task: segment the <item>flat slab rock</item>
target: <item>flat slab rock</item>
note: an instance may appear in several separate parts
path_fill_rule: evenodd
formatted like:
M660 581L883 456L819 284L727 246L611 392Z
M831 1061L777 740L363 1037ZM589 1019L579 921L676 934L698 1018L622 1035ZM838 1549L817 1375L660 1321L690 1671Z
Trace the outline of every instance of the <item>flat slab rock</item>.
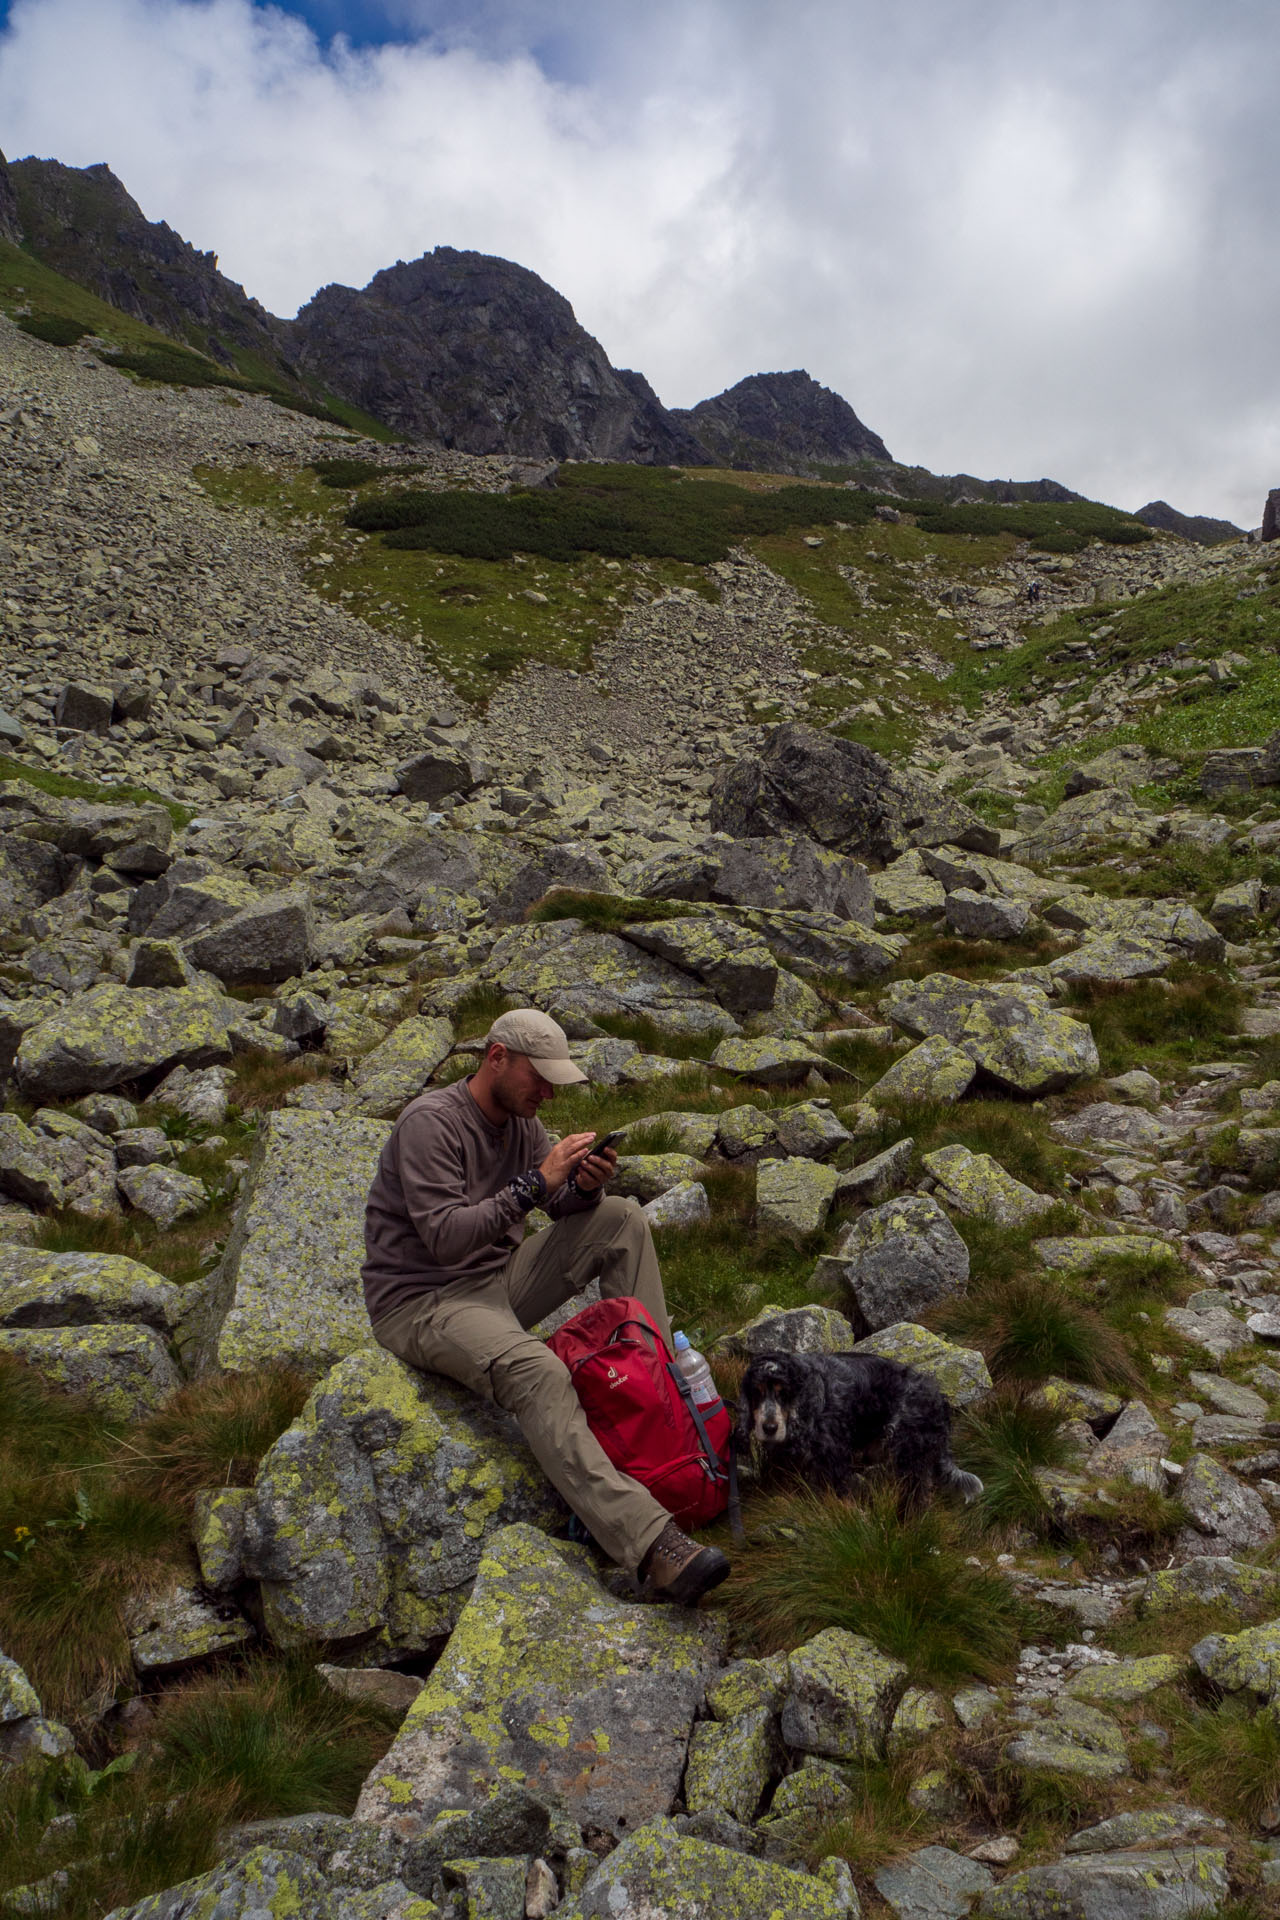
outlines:
M0 1326L11 1328L69 1326L118 1322L145 1325L167 1335L178 1324L182 1303L182 1289L140 1263L120 1255L52 1252L14 1246L0 1246Z
M974 1898L995 1888L995 1877L985 1866L943 1846L928 1846L878 1871L873 1878L876 1889L901 1920L959 1920L970 1912Z
M1078 1856L1010 1875L984 1899L978 1911L985 1920L1093 1920L1193 1920L1193 1915L1214 1915L1230 1890L1226 1854L1220 1848L1173 1848L1158 1851L1105 1853Z
M260 1132L226 1249L210 1288L208 1318L200 1346L200 1363L229 1371L251 1371L272 1361L290 1364L313 1376L372 1339L359 1278L364 1258L364 1220L367 1195L389 1127L384 1121L288 1110L271 1113Z
M614 1601L601 1587L584 1554L520 1523L503 1529L487 1541L471 1599L390 1750L364 1783L356 1816L410 1838L446 1808L474 1809L502 1779L523 1781L533 1792L559 1800L586 1831L618 1837L671 1808L679 1790L693 1721L721 1657L718 1623L699 1614Z

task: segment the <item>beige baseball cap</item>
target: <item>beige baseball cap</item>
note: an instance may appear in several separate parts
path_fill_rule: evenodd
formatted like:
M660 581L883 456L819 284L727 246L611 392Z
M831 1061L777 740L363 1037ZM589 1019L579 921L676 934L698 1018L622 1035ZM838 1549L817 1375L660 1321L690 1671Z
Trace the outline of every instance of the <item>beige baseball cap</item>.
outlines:
M486 1047L499 1042L510 1050L530 1057L541 1077L554 1085L565 1085L583 1082L589 1077L569 1058L567 1037L560 1025L549 1016L535 1009L521 1009L504 1013L491 1026L485 1040Z

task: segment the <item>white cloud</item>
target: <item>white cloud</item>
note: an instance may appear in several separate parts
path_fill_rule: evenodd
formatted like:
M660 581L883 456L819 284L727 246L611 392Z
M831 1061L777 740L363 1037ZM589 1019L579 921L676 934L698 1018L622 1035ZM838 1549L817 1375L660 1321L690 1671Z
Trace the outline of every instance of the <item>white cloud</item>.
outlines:
M641 367L669 404L689 404L754 370L802 365L845 395L899 456L940 469L1054 478L1129 506L1154 496L1254 523L1267 487L1280 481L1280 420L1273 340L1280 285L1276 180L1280 175L1279 62L1268 9L1252 0L1225 0L1209 15L1193 0L948 1L718 0L383 0L407 39L376 48L322 47L297 18L238 0L18 0L0 47L0 146L82 165L106 158L152 218L165 218L276 311L288 313L327 280L364 284L377 268L443 243L503 254L535 269L567 295L617 363Z

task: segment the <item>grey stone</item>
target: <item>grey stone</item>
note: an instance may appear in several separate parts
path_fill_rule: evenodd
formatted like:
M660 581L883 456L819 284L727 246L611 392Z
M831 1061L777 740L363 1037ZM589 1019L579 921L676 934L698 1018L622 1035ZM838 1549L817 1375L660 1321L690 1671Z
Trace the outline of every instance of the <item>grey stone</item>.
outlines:
M1122 1730L1108 1714L1081 1702L1062 1698L1055 1703L1051 1712L1014 1736L1005 1749L1007 1761L1028 1771L1069 1774L1100 1782L1115 1779L1130 1771Z
M1053 1197L1039 1193L1013 1177L989 1155L974 1152L960 1144L937 1149L923 1156L923 1166L938 1184L938 1198L963 1214L988 1219L1005 1226L1024 1226L1054 1207Z
M0 1724L6 1725L40 1714L41 1703L25 1672L8 1656L0 1651Z
M738 1024L699 981L672 964L610 934L588 931L574 919L519 926L500 936L484 965L484 975L503 991L571 1023L591 1022L603 1015L644 1015L663 1032L678 1036L735 1033Z
M514 1768L533 1792L556 1797L583 1829L615 1836L670 1808L680 1784L690 1731L720 1650L717 1628L708 1618L673 1609L643 1608L609 1599L580 1553L549 1540L529 1525L512 1525L490 1536L484 1548L472 1596L398 1737L362 1788L356 1817L409 1834L447 1807L474 1808Z
M1209 1454L1198 1453L1188 1461L1178 1485L1178 1498L1203 1542L1193 1536L1182 1541L1184 1553L1206 1551L1217 1554L1258 1548L1272 1539L1276 1529L1264 1502L1255 1490L1239 1481Z
M652 1228L665 1227L688 1229L709 1224L712 1216L710 1203L706 1188L698 1181L681 1181L647 1203L643 1211Z
M395 770L396 789L410 799L432 805L452 794L471 794L484 777L480 767L461 752L442 744L426 749L401 763Z
M825 1265L825 1274L833 1275L839 1262L842 1280L856 1309L860 1331L873 1333L899 1322L910 1321L940 1300L963 1293L969 1277L968 1248L937 1203L927 1196L904 1196L875 1207L853 1223Z
M1275 1620L1232 1634L1210 1634L1191 1648L1191 1660L1204 1677L1227 1693L1248 1692L1270 1701L1275 1699L1280 1688L1280 1621Z
M654 856L630 877L629 885L639 896L787 910L831 912L844 920L871 925L873 910L871 883L865 867L798 834L778 834L763 838L712 837L686 849Z
M807 1101L779 1109L774 1116L775 1138L784 1155L826 1161L852 1137L826 1102Z
M711 1064L760 1085L794 1085L804 1081L811 1072L842 1078L825 1058L806 1042L784 1038L728 1038L720 1042L712 1055Z
M208 930L186 940L185 951L196 965L229 985L248 986L279 983L304 971L310 959L313 937L311 900L305 888L298 886L282 889L255 901Z
M0 1193L35 1207L44 1209L61 1206L65 1198L64 1184L56 1156L48 1142L35 1133L15 1113L0 1113Z
M122 1168L117 1177L118 1187L133 1209L143 1213L163 1229L169 1229L181 1220L197 1216L208 1208L209 1196L203 1183L196 1177L167 1166L147 1165Z
M821 1230L829 1212L839 1179L836 1169L808 1159L764 1160L757 1168L755 1220L758 1228L774 1232L797 1242L804 1241Z
M1159 1149L1171 1138L1169 1129L1140 1107L1097 1101L1064 1119L1051 1123L1051 1130L1057 1138L1069 1144L1095 1146L1122 1146L1137 1150Z
M697 1723L691 1737L684 1781L685 1804L692 1814L711 1806L723 1808L743 1822L752 1822L778 1762L779 1746L775 1714L765 1705L724 1724L714 1720Z
M866 1099L874 1105L892 1102L907 1104L937 1100L953 1103L967 1092L977 1072L976 1061L942 1035L931 1035L903 1054L867 1092Z
M1097 1477L1121 1476L1136 1485L1159 1491L1164 1490L1164 1475L1160 1463L1167 1445L1163 1432L1148 1408L1140 1401L1132 1401L1124 1408L1097 1449L1090 1456L1089 1471Z
M788 1684L781 1715L782 1738L790 1748L839 1760L868 1762L883 1757L890 1723L907 1681L907 1668L879 1651L868 1639L840 1628L829 1628L790 1655Z
M373 1341L358 1278L364 1258L364 1218L367 1195L388 1128L380 1121L316 1113L275 1111L262 1124L223 1257L211 1281L206 1321L198 1347L203 1364L231 1371L252 1371L277 1360L314 1375L355 1349Z
M937 1383L944 1397L955 1410L977 1402L991 1391L992 1380L981 1352L952 1344L918 1324L903 1322L883 1329L857 1342L854 1351L878 1354L928 1373Z
M974 1899L995 1887L995 1877L986 1867L943 1846L927 1846L876 1872L873 1879L876 1889L901 1920L959 1920L970 1911Z
M846 1318L832 1309L815 1305L789 1309L766 1305L751 1321L735 1331L724 1335L715 1343L714 1352L728 1356L744 1356L771 1351L802 1353L849 1352L856 1338L854 1329Z
M914 1140L907 1138L895 1143L870 1159L841 1172L835 1195L835 1206L864 1202L877 1203L897 1192L906 1184L914 1152Z
M1026 931L1030 919L1029 909L1023 902L996 897L964 888L958 888L946 895L945 914L948 927L960 937L991 941L1014 939Z
M106 1920L210 1920L261 1920L262 1915L294 1913L309 1920L350 1920L350 1911L320 1869L302 1854L264 1845L249 1851L233 1864L224 1863L191 1880L127 1907L115 1908Z
M110 728L114 705L114 697L109 687L89 682L70 682L63 685L57 696L54 711L55 726L88 733L106 734Z
M249 1622L232 1607L212 1605L193 1589L177 1586L166 1592L131 1599L125 1613L132 1662L140 1679L170 1677L197 1667L217 1655L246 1647L255 1637Z

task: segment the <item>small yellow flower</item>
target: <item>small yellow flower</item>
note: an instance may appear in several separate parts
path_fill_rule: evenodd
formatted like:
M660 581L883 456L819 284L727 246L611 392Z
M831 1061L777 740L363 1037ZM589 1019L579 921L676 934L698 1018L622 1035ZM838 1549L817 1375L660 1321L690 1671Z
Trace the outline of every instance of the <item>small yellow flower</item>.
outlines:
M19 1525L14 1528L14 1537L20 1540L31 1535L31 1529L25 1526Z

